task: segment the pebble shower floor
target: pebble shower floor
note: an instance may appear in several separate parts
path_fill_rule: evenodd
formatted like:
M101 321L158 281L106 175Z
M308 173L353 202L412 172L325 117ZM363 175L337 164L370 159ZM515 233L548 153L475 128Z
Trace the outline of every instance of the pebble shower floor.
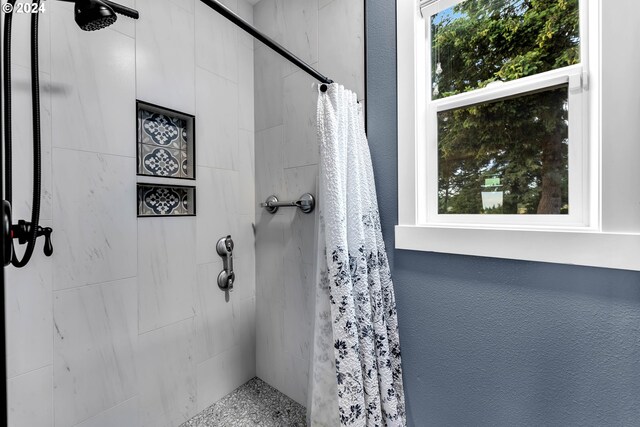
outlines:
M244 427L249 426L272 427L306 427L306 408L286 396L260 379L257 376L180 426L181 427Z

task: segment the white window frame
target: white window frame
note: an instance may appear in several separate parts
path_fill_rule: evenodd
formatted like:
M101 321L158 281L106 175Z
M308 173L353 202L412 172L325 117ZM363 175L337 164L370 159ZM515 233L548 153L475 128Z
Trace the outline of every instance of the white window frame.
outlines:
M423 19L418 0L397 0L398 118L398 224L396 228L396 248L503 258L640 270L640 192L634 188L640 187L639 156L633 162L619 151L640 156L640 126L634 125L620 131L620 138L615 135L615 125L633 118L632 114L637 113L636 122L640 122L640 107L634 105L637 97L626 96L627 103L602 98L602 38L603 0L580 0L581 27L581 64L442 99L431 101L430 63L425 21L434 11L447 9L461 0L439 0L425 7ZM435 111L550 86L569 83L570 103L570 142L569 147L570 215L449 215L437 213L437 157ZM607 31L619 33L619 38L608 44L621 53L636 49L630 31L611 21ZM603 16L620 17L615 12L631 14L640 12L640 7L631 0L607 2L607 8L619 9ZM640 63L640 54L617 59L611 67L623 67L620 78L631 77L638 68L623 66ZM617 85L616 79L603 82L608 86ZM614 108L617 114L606 114L602 113ZM608 144L602 145L604 131ZM636 183L635 187L626 181L630 179ZM638 86L631 84L630 90Z

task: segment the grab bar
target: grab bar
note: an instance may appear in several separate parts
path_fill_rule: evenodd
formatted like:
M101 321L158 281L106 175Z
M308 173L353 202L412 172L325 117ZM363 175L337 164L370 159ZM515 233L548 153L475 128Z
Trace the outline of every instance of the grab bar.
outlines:
M219 239L216 245L216 250L218 254L223 260L223 270L219 273L217 281L219 288L224 291L232 292L233 290L235 278L235 274L233 270L233 255L234 243L230 235Z
M282 202L274 195L269 196L266 201L260 204L260 206L265 208L266 211L272 214L276 213L280 207L296 207L300 209L303 213L307 214L313 212L315 205L315 199L313 195L309 193L306 193L301 196L299 200L295 201L290 201Z

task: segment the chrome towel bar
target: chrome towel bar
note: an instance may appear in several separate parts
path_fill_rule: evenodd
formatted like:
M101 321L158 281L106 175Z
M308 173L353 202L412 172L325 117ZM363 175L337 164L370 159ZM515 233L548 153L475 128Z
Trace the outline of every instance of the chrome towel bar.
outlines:
M274 195L269 196L264 203L261 203L260 206L265 208L268 213L275 214L280 207L296 207L300 209L303 213L307 214L313 212L315 205L315 199L313 195L309 193L305 193L296 201L290 201L282 202Z

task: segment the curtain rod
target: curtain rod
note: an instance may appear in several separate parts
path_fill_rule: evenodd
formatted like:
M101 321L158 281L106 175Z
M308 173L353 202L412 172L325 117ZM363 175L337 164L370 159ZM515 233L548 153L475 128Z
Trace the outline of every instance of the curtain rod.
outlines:
M327 90L326 84L331 84L333 81L320 73L298 57L278 43L258 30L231 10L217 0L200 0L205 4L216 11L236 25L289 61L322 83L320 90L324 92Z

